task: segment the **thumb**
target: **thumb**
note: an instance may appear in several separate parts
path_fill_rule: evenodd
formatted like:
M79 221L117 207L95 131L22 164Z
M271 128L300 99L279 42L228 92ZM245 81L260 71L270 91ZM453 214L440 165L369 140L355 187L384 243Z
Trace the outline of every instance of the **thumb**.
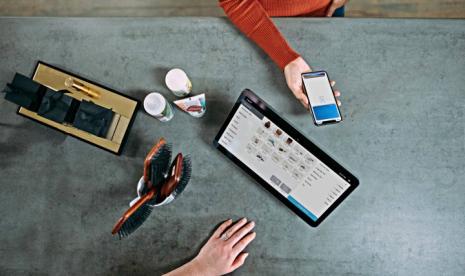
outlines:
M327 11L326 15L327 17L331 17L337 8L334 4L331 4Z
M249 253L244 253L244 252L240 254L239 255L233 262L231 268L232 270L230 271L233 271L238 268L244 264L246 258L248 257Z

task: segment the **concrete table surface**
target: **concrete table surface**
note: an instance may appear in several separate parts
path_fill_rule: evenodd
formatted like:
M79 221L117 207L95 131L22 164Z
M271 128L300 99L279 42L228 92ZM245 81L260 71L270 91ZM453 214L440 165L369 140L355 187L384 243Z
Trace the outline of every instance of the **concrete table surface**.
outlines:
M257 238L247 250L251 254L237 275L463 275L465 271L465 150L464 115L465 93L465 20L297 19L276 19L277 24L292 45L317 69L326 69L342 91L344 123L320 128L313 126L310 117L288 91L281 71L256 47L223 18L0 18L0 83L3 87L17 71L30 75L38 59L82 75L139 99L152 91L161 91L170 101L175 99L164 85L164 75L170 67L182 67L192 78L194 93L206 92L208 111L202 119L196 119L178 111L170 123L162 123L140 111L123 155L117 156L17 115L15 106L1 98L0 106L0 275L157 275L170 270L195 255L217 223L225 219L245 216L256 221ZM243 88L250 88L266 100L307 136L360 178L360 187L317 228L311 228L221 154L212 147L211 142L234 102ZM191 155L193 162L193 176L187 189L174 203L156 210L144 225L127 239L120 241L110 234L111 228L135 195L135 184L141 175L143 159L155 140L163 135L173 144L173 149Z

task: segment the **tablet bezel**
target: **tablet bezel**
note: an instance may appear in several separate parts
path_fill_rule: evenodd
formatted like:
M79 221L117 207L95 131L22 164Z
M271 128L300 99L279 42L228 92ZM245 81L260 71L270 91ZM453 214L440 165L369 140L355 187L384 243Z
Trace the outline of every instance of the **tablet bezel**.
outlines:
M359 184L359 180L327 154L297 130L288 122L277 114L270 106L249 89L245 89L241 94L233 107L226 120L220 129L213 142L214 146L259 183L279 200L295 213L308 224L313 227L317 226L332 212L336 209L339 205ZM315 222L296 206L258 175L225 148L219 144L219 140L239 107L243 100L245 100L260 111L276 125L326 165L349 183L349 187Z

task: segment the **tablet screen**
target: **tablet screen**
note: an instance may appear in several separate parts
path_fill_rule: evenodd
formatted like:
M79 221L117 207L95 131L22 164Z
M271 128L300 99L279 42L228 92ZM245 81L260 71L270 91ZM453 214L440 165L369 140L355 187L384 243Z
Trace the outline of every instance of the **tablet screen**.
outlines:
M265 181L313 221L317 221L346 190L350 188L350 183L340 176L269 119L259 110L247 102L242 100L219 139L218 143Z

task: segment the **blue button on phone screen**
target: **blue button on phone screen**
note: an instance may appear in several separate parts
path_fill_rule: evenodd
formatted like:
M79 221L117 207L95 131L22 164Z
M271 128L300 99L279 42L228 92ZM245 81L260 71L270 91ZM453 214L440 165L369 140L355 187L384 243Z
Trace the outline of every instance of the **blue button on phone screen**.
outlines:
M337 104L327 104L329 105L325 105L315 106L314 105L313 110L316 120L321 121L321 120L332 119L340 118L338 109L336 105Z

